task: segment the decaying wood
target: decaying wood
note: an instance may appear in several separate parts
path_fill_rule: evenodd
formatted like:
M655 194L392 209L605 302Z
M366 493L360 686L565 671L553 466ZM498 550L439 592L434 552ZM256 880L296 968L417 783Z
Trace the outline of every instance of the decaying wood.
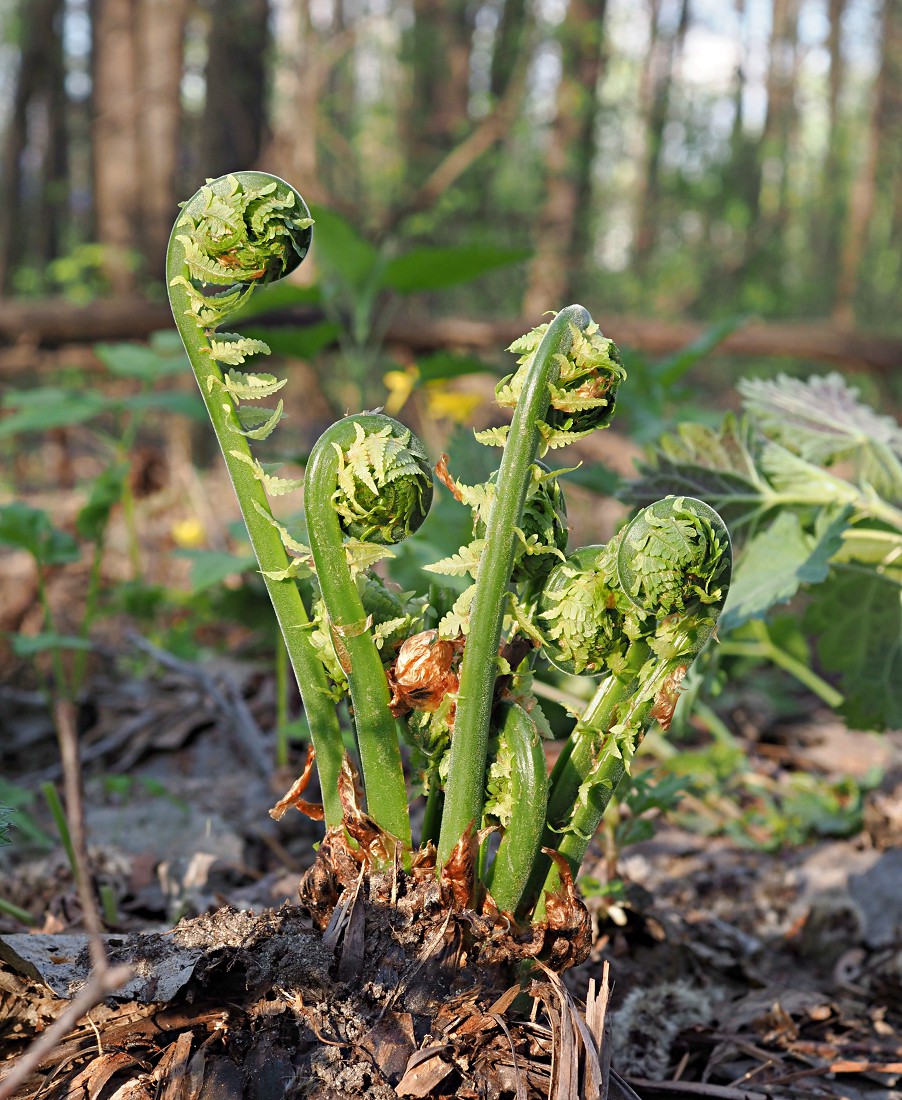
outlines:
M21 347L48 347L98 341L143 338L156 331L173 327L169 306L140 298L99 299L82 307L63 300L0 301L0 344L14 345L10 351L0 351L0 369L14 369L21 358ZM826 320L805 322L752 322L737 329L718 346L717 354L741 357L796 358L882 372L896 369L902 360L902 339L853 331ZM418 353L447 347L495 353L541 320L534 317L495 322L448 317L430 320L399 317L389 323L386 340ZM594 311L602 331L612 334L618 343L655 357L675 352L701 337L707 328L703 323L687 321L674 322ZM266 323L304 325L322 319L318 309L297 307L268 316Z

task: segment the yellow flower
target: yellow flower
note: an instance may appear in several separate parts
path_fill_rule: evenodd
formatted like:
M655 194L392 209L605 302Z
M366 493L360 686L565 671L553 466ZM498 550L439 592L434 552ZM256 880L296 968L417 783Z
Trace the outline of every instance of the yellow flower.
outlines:
M202 523L197 517L190 517L177 521L172 525L170 533L173 540L180 548L192 549L202 547L206 540L206 533Z
M414 366L409 366L403 369L389 370L383 377L383 383L390 392L384 404L384 410L387 415L394 416L403 408L414 389L419 379L419 370Z
M447 419L459 424L466 424L483 400L479 394L462 392L452 389L443 382L435 382L427 385L424 389L427 413L433 419Z

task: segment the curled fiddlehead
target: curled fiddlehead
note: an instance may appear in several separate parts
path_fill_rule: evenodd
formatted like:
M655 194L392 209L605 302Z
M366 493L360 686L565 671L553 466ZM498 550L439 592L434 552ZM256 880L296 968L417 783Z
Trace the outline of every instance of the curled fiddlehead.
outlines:
M328 428L311 451L305 478L305 510L310 544L335 651L349 684L370 816L409 849L411 841L406 789L386 676L368 615L351 571L356 551L365 540L384 545L396 543L417 529L427 514L432 496L432 473L421 444L409 430L391 418L372 413L347 417Z
M599 675L605 672L610 658L623 650L628 642L624 624L633 608L618 586L616 576L616 556L610 544L580 547L550 571L539 598L539 616L545 636L544 653L558 669L572 675Z
M545 845L556 847L576 872L614 792L651 722L657 720L664 730L669 727L686 671L714 631L728 592L732 563L729 533L716 511L696 499L668 497L642 510L613 541L604 557L606 580L623 615L624 641L613 660L609 653L605 659L610 672L587 707L553 773ZM545 878L543 897L559 887L559 871L542 856L536 862L525 895L530 900L538 882ZM535 915L543 914L542 898Z
M302 261L310 245L312 220L301 196L285 182L265 173L243 172L208 181L183 207L172 232L167 255L167 281L174 316L229 472L300 689L315 745L327 826L337 826L343 817L337 789L343 749L335 708L329 700L326 673L303 627L308 620L295 580L305 572L304 551L274 518L266 494L278 495L298 487L296 481L280 478L264 468L251 451L249 441L267 438L282 417L282 402L273 410L245 405L274 395L286 383L270 374L236 370L252 356L270 353L264 342L217 330L260 286L291 271Z
M490 716L505 602L503 598L510 581L530 477L530 469L541 446L551 446L561 439L561 431L547 419L565 367L569 370L572 351L594 327L590 316L582 306L574 305L562 310L546 327L535 350L529 353L512 397L516 405L510 429L490 436L485 442L502 442L504 450L493 500L486 518L485 545L479 564L469 617L469 635L462 663L454 734L450 750L449 774L438 851L439 864L444 863L466 830L481 819L484 796L484 780ZM608 373L620 377L620 369Z

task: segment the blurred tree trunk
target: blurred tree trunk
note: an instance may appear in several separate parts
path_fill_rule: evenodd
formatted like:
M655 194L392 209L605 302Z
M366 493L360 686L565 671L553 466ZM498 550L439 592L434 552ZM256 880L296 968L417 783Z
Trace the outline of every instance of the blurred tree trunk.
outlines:
M130 293L136 282L135 258L140 256L149 277L161 277L167 239L177 211L176 175L182 114L180 97L184 32L189 0L92 0L93 42L93 115L92 148L95 236L108 250L106 266L116 293Z
M185 26L188 13L188 0L142 0L139 14L137 43L142 108L138 115L141 186L142 249L149 274L162 278L169 235L177 212L177 175L182 117L180 90L183 67Z
M406 109L404 126L408 168L406 174L408 183L418 185L464 135L468 126L469 68L472 27L468 17L468 0L451 0L438 6L430 0L413 0L414 21L408 37L407 59L411 69L410 99Z
M798 125L796 89L799 68L798 27L801 0L772 0L772 18L766 86L767 108L750 187L749 229L746 244L746 266L757 271L766 264L770 283L778 290L782 280L782 266L788 210L791 149Z
M19 65L0 167L0 294L9 290L14 269L24 262L42 266L59 253L68 204L68 169L65 76L62 42L63 0L21 0L20 20L23 30Z
M493 99L497 101L504 95L513 76L526 41L528 28L530 24L526 0L504 0L497 27L491 65L490 82L490 89Z
M93 50L92 143L95 237L107 249L106 266L115 290L122 293L130 292L136 284L132 258L141 250L140 194L141 188L138 116L144 106L139 95L139 66L135 35L139 0L92 0Z
M877 195L887 186L886 200L896 206L893 184L898 188L899 154L898 144L902 139L902 4L897 0L884 0L882 23L882 49L880 65L874 86L872 111L867 135L865 156L851 190L848 221L841 255L833 317L837 323L851 327L855 321L855 300L867 249L869 233L877 204ZM884 219L886 229L890 228L889 219Z
M556 114L550 130L546 159L546 199L536 224L536 253L531 265L523 312L532 319L550 309L561 309L569 301L591 245L590 213L593 165L596 151L595 131L598 105L598 88L603 68L603 31L607 0L571 0L566 17L560 27L562 54L562 73L557 96Z
M206 70L206 98L200 134L200 160L205 176L214 177L254 167L266 140L267 52L269 45L269 0L217 0L212 6Z
M841 106L841 96L845 83L846 61L842 46L842 22L849 0L828 0L828 14L829 26L827 44L830 61L827 91L828 124L827 145L822 172L821 195L810 231L813 257L815 262L812 278L823 284L824 306L828 309L834 300L843 226L846 218L849 186L848 171L848 128L844 122Z
M640 107L645 131L644 150L637 181L635 200L634 264L639 277L645 275L656 242L660 191L660 165L665 127L668 119L675 61L682 49L689 23L689 0L681 0L678 21L672 33L663 34L661 30L661 0L649 0L650 40L644 63L640 86Z

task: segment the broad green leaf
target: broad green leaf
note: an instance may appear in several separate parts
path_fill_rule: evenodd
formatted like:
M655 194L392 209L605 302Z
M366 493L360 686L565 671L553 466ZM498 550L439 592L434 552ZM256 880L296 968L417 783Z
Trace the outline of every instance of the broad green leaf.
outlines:
M133 342L112 344L95 344L93 351L112 374L122 377L131 377L149 383L166 376L185 373L190 367L184 352L171 354L168 350Z
M191 561L190 578L192 592L196 593L221 583L229 576L243 573L257 565L254 554L237 554L221 551L183 548L172 550L173 556L187 559Z
M728 318L711 326L697 339L674 354L656 363L653 369L659 383L665 386L671 386L678 382L686 372L707 355L730 335L749 320L742 316Z
M287 310L302 306L319 305L321 295L318 287L308 287L293 285L285 279L278 282L254 288L254 292L241 307L228 318L238 329L243 329L247 321L276 312ZM268 331L265 339L269 339Z
M877 444L885 445L902 458L902 428L892 417L880 415L859 400L857 388L848 385L838 372L802 380L783 375L771 380L743 379L737 384L745 407L768 436L813 462L829 464L837 456Z
M840 711L854 729L902 728L902 588L880 576L836 567L827 582L814 590L805 618L805 625L817 638L817 651L825 669L839 675L839 687L847 698Z
M382 284L402 294L436 290L473 280L490 271L528 259L533 253L528 249L511 249L475 245L455 247L428 247L416 248L388 261L382 273Z
M317 262L329 274L337 277L348 286L359 291L371 285L382 262L378 250L357 231L341 214L323 207L315 206L313 212L315 223L313 250Z
M22 432L41 431L82 423L108 410L114 405L113 401L96 393L63 389L58 387L42 387L37 389L10 393L4 398L3 407L18 410L0 420L0 439L7 438Z
M207 424L207 413L199 394L195 391L188 392L174 391L162 391L136 394L121 401L119 407L126 410L142 413L148 410L154 410L183 416Z
M781 512L769 526L747 542L733 574L726 606L720 620L720 630L725 633L752 619L763 617L771 607L786 602L795 596L803 584L818 584L828 576L831 558L841 546L842 533L848 523L849 513L846 509L828 523L822 524L818 534L813 535L804 531L798 516L790 512Z
M14 824L15 811L8 807L0 805L0 846L7 845L11 843L7 830Z
M443 350L417 360L416 366L419 373L419 381L424 383L451 379L474 373L498 373L493 366L474 356L457 354Z
M68 534L54 527L48 513L22 502L17 501L0 507L0 545L26 550L42 565L52 565L69 563L78 560L80 553L78 543Z
M65 649L69 650L88 651L93 648L90 640L76 636L47 632L34 635L25 635L17 634L11 636L11 644L13 651L17 656L25 658L31 657L43 652Z
M320 351L336 342L341 331L339 325L331 321L319 321L305 326L287 326L250 328L246 330L248 335L256 339L265 339L273 354L302 359L313 359Z
M121 500L129 469L126 464L116 464L103 471L93 482L87 503L80 510L76 519L76 529L81 537L92 542L98 542L102 539L112 508Z

